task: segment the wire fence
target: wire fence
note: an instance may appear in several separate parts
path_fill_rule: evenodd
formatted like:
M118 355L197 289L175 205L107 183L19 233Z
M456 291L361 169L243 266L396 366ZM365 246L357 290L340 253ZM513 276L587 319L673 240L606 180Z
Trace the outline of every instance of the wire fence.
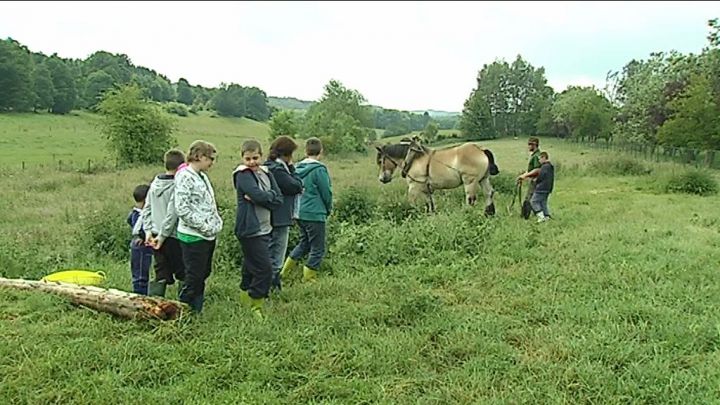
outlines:
M585 141L568 140L567 142L603 150L622 152L631 156L657 162L671 162L694 166L697 168L703 168L720 169L720 151L716 150L703 150L690 148L643 144L635 143L612 141L608 142L604 141L591 142Z

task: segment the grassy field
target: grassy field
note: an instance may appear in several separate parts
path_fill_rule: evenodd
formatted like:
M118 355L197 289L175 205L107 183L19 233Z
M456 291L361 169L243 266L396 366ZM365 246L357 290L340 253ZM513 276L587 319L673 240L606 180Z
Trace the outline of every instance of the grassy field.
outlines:
M438 193L438 214L427 217L404 204L405 184L398 179L387 185L379 184L373 154L328 159L338 208L329 225L329 253L318 284L288 286L267 305L268 322L259 324L239 306L239 246L233 235L234 197L230 175L242 139L253 135L265 142L267 127L251 121L201 117L182 118L178 140L184 149L193 138L205 138L220 147L220 159L210 174L225 221L202 316L169 323L130 322L77 307L51 296L3 290L0 299L0 395L11 403L137 403L142 401L186 403L717 403L720 396L720 217L719 198L664 193L663 184L670 175L686 170L676 165L635 162L653 169L650 175L600 174L598 162L613 162L612 155L545 138L540 142L557 166L556 189L549 200L555 219L539 226L507 213L514 175L526 165L525 139L482 142L495 154L502 175L494 178L498 216L486 220L480 207L464 207L462 189ZM130 273L125 251L129 230L124 220L132 204L132 187L153 177L161 165L93 174L9 166L0 180L5 197L0 202L0 276L35 278L66 267L105 270L110 287L130 290ZM0 136L10 163L19 163L27 155L39 163L55 155L101 157L102 139L92 130L96 117L84 113L77 117L0 116Z

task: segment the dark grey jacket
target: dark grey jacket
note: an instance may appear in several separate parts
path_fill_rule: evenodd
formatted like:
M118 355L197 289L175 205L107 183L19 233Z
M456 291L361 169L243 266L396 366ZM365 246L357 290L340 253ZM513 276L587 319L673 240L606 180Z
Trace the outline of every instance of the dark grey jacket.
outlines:
M249 237L260 233L260 223L257 217L253 204L257 204L271 211L278 207L282 204L282 196L274 177L267 168L261 166L259 170L266 171L271 183L271 190L263 191L258 184L256 177L249 168L241 164L233 173L233 182L237 192L237 205L235 229L235 235L239 238ZM245 199L246 194L253 201L251 202Z
M546 162L541 165L540 172L537 178L534 192L541 194L548 194L553 191L554 183L554 166L550 162Z
M282 194L283 202L281 206L272 211L272 227L279 227L288 226L292 225L292 216L295 205L295 201L299 196L303 189L303 184L302 180L295 172L294 166L291 165L287 166L281 162L268 160L264 163L268 168L272 174Z

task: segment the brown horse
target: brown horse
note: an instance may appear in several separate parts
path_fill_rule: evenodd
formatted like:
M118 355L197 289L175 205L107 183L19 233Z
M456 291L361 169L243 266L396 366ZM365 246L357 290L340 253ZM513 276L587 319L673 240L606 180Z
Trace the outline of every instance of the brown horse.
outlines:
M475 205L478 190L481 185L486 198L485 211L486 215L493 215L495 211L493 196L494 192L490 183L489 176L499 174L492 152L473 143L466 143L456 146L439 149L433 149L423 146L415 139L403 139L400 144L378 147L377 162L381 169L379 180L384 183L390 182L395 169L400 167L402 176L408 181L408 195L411 201L415 201L419 195L424 194L427 199L426 205L429 212L435 212L435 205L432 193L438 189L451 189L464 185L466 196L466 202L470 205Z

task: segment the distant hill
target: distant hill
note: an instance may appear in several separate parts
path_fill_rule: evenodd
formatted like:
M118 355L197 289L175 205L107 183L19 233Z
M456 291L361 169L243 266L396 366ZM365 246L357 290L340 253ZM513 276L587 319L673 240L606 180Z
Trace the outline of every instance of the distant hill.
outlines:
M422 114L426 111L427 111L429 115L433 118L444 117L457 116L462 114L459 112L452 112L436 110L413 110L415 111L410 111L411 113Z
M300 110L307 110L315 102L302 100L292 97L276 97L268 96L268 104L273 107L281 109Z

